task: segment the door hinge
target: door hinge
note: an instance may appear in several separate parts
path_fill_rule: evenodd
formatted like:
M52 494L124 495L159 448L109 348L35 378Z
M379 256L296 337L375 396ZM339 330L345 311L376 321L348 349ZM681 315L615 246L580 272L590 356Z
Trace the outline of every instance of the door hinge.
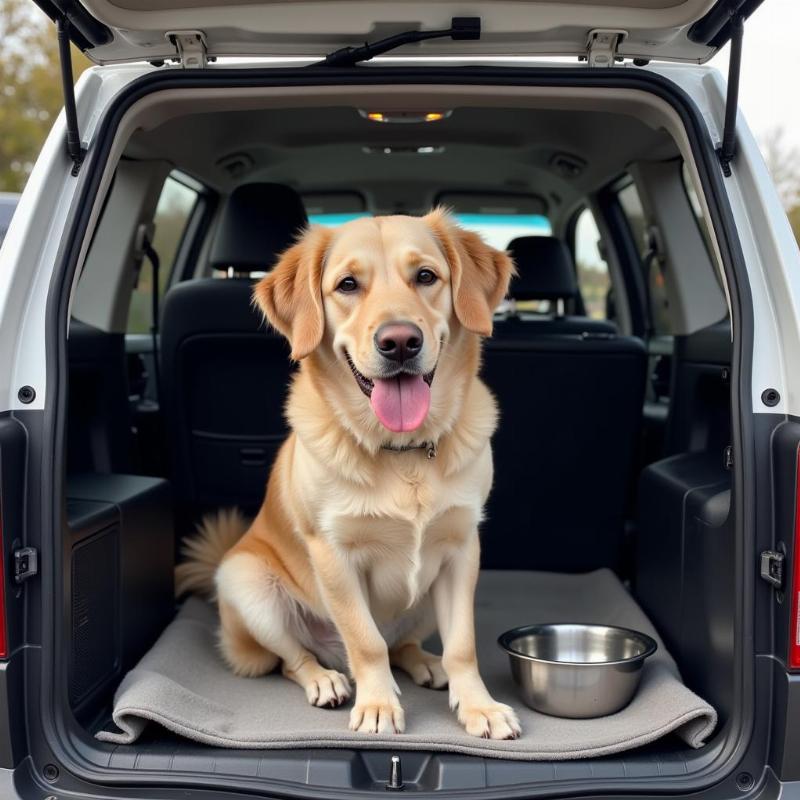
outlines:
M627 35L627 31L616 29L594 29L589 32L587 42L587 61L589 67L609 67L614 65L616 59L622 60L618 53L619 46Z
M776 551L767 550L760 554L760 577L776 589L780 589L783 584L784 567L785 557L784 553Z
M38 574L38 551L32 547L26 547L15 550L13 554L14 560L14 581L19 584Z
M208 63L206 35L201 31L197 30L189 30L185 31L170 31L165 34L166 38L175 46L181 67L185 69L206 67Z

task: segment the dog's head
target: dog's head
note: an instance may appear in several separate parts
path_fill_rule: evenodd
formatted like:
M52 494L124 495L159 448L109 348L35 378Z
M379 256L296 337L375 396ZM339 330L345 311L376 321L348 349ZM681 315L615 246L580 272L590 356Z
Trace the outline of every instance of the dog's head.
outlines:
M385 428L393 432L412 432L421 426L428 415L434 379L443 351L465 331L484 336L491 335L493 311L505 295L514 267L508 255L487 245L477 234L461 229L440 209L422 217L394 216L357 219L336 229L312 228L282 256L275 268L256 285L254 297L271 324L289 340L293 359L299 360L319 350L325 350L324 368L340 370Z

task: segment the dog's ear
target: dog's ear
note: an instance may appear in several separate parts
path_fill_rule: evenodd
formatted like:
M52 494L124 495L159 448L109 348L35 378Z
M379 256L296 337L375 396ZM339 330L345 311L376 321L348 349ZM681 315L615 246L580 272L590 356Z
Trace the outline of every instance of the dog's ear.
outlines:
M493 313L506 294L511 277L516 274L514 263L507 253L490 246L476 233L459 228L444 209L436 208L424 218L440 242L451 269L451 282L455 314L461 324L471 331L487 337L492 334Z
M291 348L291 359L299 360L310 354L321 342L324 330L324 316L321 289L322 269L330 237L330 230L322 227L315 227L306 232L296 244L283 253L275 267L254 287L253 300L260 308L271 325L289 340Z

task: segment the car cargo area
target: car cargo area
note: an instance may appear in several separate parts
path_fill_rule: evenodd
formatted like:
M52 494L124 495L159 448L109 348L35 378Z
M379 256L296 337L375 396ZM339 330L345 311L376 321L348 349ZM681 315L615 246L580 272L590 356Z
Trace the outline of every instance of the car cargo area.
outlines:
M719 251L688 135L665 102L639 89L368 85L344 87L176 89L145 96L121 124L97 202L99 214L71 303L63 464L67 473L60 593L53 614L62 631L64 666L55 688L66 738L81 761L131 784L167 775L188 786L220 786L287 795L385 789L391 756L399 752L407 791L492 790L519 794L659 790L716 768L740 733L742 642L736 639L738 527L732 500L731 442L732 334ZM174 598L173 574L182 542L205 512L235 506L251 516L259 509L270 466L287 431L282 409L292 370L287 345L251 304L252 283L293 239L299 218L329 226L364 215L423 214L438 204L514 257L518 271L483 349L482 377L497 398L501 421L493 440L494 482L480 536L486 587L514 580L505 623L482 627L480 648L495 648L498 634L535 618L525 573L563 573L565 588L576 575L609 569L645 613L673 658L686 687L713 707L719 720L707 744L695 750L673 733L621 753L596 757L526 760L382 745L307 747L240 749L200 744L151 723L132 745L98 741L97 731L112 730L113 698L124 677L155 643L187 598Z

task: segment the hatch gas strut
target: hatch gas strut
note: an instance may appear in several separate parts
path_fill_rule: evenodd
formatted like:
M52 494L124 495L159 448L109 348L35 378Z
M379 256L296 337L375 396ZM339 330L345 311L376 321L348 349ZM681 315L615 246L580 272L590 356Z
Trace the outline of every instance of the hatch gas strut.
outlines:
M725 177L731 177L731 166L736 154L736 126L744 28L744 22L763 2L763 0L720 0L711 7L707 14L692 25L687 32L687 36L690 41L707 45L717 50L721 49L726 43L731 42L722 142L716 151Z
M73 163L72 175L77 176L85 156L85 152L81 145L78 125L70 47L69 22L64 16L59 16L56 21L58 45L64 97L64 106L66 125L66 150Z
M110 43L114 39L111 31L88 12L81 3L74 0L34 0L37 6L56 24L64 100L66 127L66 150L73 163L72 174L77 177L86 152L81 145L78 127L70 49L70 40L84 53L92 48Z
M741 68L744 25L744 19L741 13L737 13L730 21L731 30L730 43L729 65L723 134L721 146L717 150L724 176L731 177L731 164L736 153L736 123L738 108L738 100Z
M477 17L453 17L451 21L451 28L445 30L423 31L407 31L386 38L373 43L366 43L362 46L354 47L350 46L341 48L326 56L324 60L317 62L313 66L326 66L341 67L354 66L360 62L369 60L376 56L408 43L412 43L435 38L451 38L455 40L479 40L481 35L481 19Z

